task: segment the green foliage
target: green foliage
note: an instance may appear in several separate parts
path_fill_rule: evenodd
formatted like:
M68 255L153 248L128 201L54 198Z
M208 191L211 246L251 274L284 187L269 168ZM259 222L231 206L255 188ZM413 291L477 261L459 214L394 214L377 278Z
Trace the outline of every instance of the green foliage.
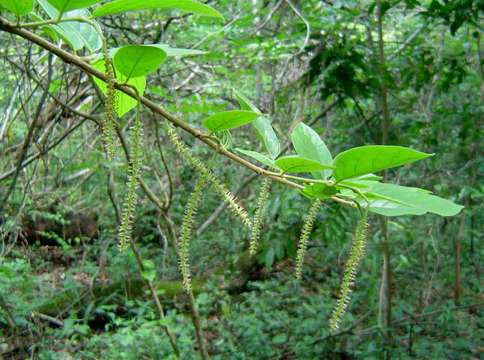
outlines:
M307 172L313 172L327 169L331 169L334 167L327 164L323 164L317 161L306 158L296 155L289 155L278 158L275 162L275 165L284 172L290 173Z
M258 118L262 114L251 111L243 110L232 110L218 113L210 116L206 118L202 121L203 126L212 132L216 132L236 128L247 124L253 121Z
M260 141L264 144L265 149L272 159L276 158L280 152L280 143L278 138L273 128L269 119L265 116L261 116L256 119L252 124ZM258 113L262 112L247 98L240 92L234 89L233 90L239 102L241 109L255 112Z
M162 324L175 327L182 347L182 355L190 357L194 341L190 335L190 329L183 316L175 311L170 312L164 321L157 320L153 309L145 302L129 300L123 305L132 316L132 320L115 314L120 309L107 305L101 306L96 310L100 314L108 314L113 320L112 325L117 331L95 334L90 337L80 352L77 358L115 358L129 360L134 360L145 357L153 359L176 359L177 357L173 354L165 334L160 333L159 329Z
M333 160L332 156L326 145L315 131L308 126L302 123L301 123L296 126L291 135L292 143L296 152L302 157L316 161L322 164L333 165ZM325 170L318 173L312 173L317 178L321 178L325 179L332 175L332 170Z
M271 124L270 120L266 117L259 117L251 123L254 128L259 139L264 145L269 155L274 159L279 155L280 151L280 142Z
M332 196L337 194L337 188L334 186L323 184L315 183L317 184L314 184L306 185L302 191L302 195L303 194L311 198L317 198L323 200L327 199Z
M371 182L365 192L370 199L370 211L387 216L410 215L422 215L428 212L443 216L456 216L464 207L456 204L451 201L438 197L423 189L407 187L391 184Z
M116 102L115 108L117 113L120 118L137 106L137 101L131 97L120 91L116 90L115 94ZM122 83L126 82L129 85L134 87L137 91L140 96L144 94L145 89L146 85L146 79L144 76L136 77L128 79L122 74L120 72L116 72L116 81ZM92 78L103 94L107 94L107 86L105 82L94 77ZM101 59L93 63L92 66L98 70L105 73L104 65L104 61Z
M314 174L317 179L326 178L334 171L334 181L331 177L330 182L322 183L308 179L309 184L305 185L302 193L308 197L323 200L327 199L339 193L343 196L364 203L370 201L370 211L386 216L411 215L421 215L430 212L443 216L453 216L459 213L462 207L450 201L429 194L429 191L415 188L407 188L395 185L379 183L381 179L371 173L403 165L427 158L433 155L400 146L392 146L372 145L353 148L345 151L337 155L333 162L330 152L318 135L309 127L300 123L294 130L291 136L294 147L300 155L290 155L281 157L274 161L264 155L254 151L237 149L237 151L254 159L270 167L279 169L285 173L297 173L310 172ZM328 164L321 163L326 160Z
M146 0L142 2L135 0L118 0L104 4L96 9L93 13L93 17L97 17L116 14L123 12L153 9L177 9L204 16L213 17L223 19L223 16L216 10L209 6L194 0Z
M338 98L368 97L374 89L378 87L375 75L370 65L374 59L369 60L365 55L365 50L363 45L366 40L361 32L356 29L346 31L336 26L334 30L324 36L316 33L316 29L322 26L317 23L313 36L316 44L308 46L310 51L314 51L314 55L310 61L310 68L305 79L308 84L313 84L318 88L321 99L325 100L335 96ZM334 16L328 16L326 20L334 22ZM321 46L321 41L324 41L324 46Z
M156 267L153 261L149 260L144 260L143 262L143 266L144 270L141 272L141 276L147 281L151 283L156 280Z
M128 45L116 50L113 58L113 62L116 69L118 71L128 79L144 76L154 72L164 61L166 57L166 53L160 48L148 45Z
M20 16L26 15L32 11L34 2L33 0L3 0L1 1L0 2L0 6L17 15Z
M377 64L377 2L310 0L291 4L277 1L217 2L218 11L201 1L107 1L94 8L94 15L84 8L102 2L91 0L38 0L42 14L18 8L30 2L0 1L0 5L29 22L7 13L8 23L51 38L53 45L69 50L107 75L108 83L92 78L106 98L104 119L99 99L86 76L57 60L47 63L46 51L0 31L0 56L8 60L0 78L0 154L0 196L13 189L0 217L0 331L14 348L18 358L149 359L176 358L163 328L173 329L183 358L195 358L197 350L185 296L171 297L184 289L177 279L176 241L179 230L179 265L185 286L204 290L196 298L211 357L219 359L295 358L479 358L482 312L479 307L479 268L483 188L478 182L483 160L479 153L483 113L481 103L482 68L479 1L382 1L385 65ZM140 116L126 116L139 102L114 88L114 81L133 87L165 110L180 117L202 139L215 139L225 151L234 150L270 169L255 169L264 179L259 191L247 169L216 155L196 141L184 140L170 126L165 134L158 131L159 114L143 114L144 134ZM75 211L91 207L102 218L102 238L74 244L50 229L35 229L35 237L54 239L61 251L30 245L32 234L23 217L32 215L45 203L44 217L60 223L64 220L50 204L63 205ZM383 234L375 227L365 257L366 229L374 218L355 219L356 207L367 207L369 212L387 216L393 275L393 322L385 338L376 321L382 257L379 241ZM144 287L136 288L144 280L156 285L159 278L175 285L157 291L167 316L161 321ZM124 135L131 124L127 187L126 169L118 160L124 155L111 145L116 125ZM381 87L387 87L391 123L387 146L376 145L381 137ZM143 271L139 272L132 253L119 254L115 245L116 214L122 221L119 231L122 249L132 240L140 247ZM32 315L39 301L52 305L59 327ZM96 148L98 124L85 119L108 120L101 124L111 159L107 162ZM424 162L387 173L386 179L372 174L431 157L414 149L426 149L439 155ZM446 217L459 214L463 208L452 201L467 205L459 219L402 216L431 213ZM224 27L213 27L223 12L231 18ZM293 263L300 278L304 264L304 283L294 284ZM224 215L220 198L240 222ZM214 114L202 122L208 131L198 130L203 114ZM201 227L192 226L197 206ZM144 195L137 191L139 178L144 179ZM296 155L280 154L292 144ZM361 265L360 286L352 288ZM333 159L330 150L348 149ZM309 211L301 194L313 201ZM347 252L346 268L339 264ZM350 230L356 224L352 247ZM98 285L109 290L100 295ZM24 142L32 128L32 140ZM19 157L25 146L25 160ZM12 179L18 165L18 179Z
M480 16L484 11L483 5L481 0L459 0L448 2L436 0L432 0L426 5L426 10L422 13L432 19L437 19L442 21L448 26L453 36L464 24L469 23L478 27L478 24L481 19Z
M164 51L168 57L178 57L193 56L202 55L206 54L206 52L194 49L173 48L168 45L164 44L152 44L148 46L150 46L158 48Z
M263 154L253 151L236 148L235 150L240 153L248 156L265 165L272 168L276 168L275 162L271 159Z
M66 12L78 9L82 9L93 5L100 2L102 0L47 0L60 12L58 13L63 14Z
M92 52L99 50L102 46L102 42L100 35L92 24L76 21L71 21L67 22L63 22L55 25L47 25L46 27L65 41L74 50L78 51L84 48ZM59 18L59 11L55 8L46 0L37 0L42 9L46 12L49 17L54 20ZM86 9L79 9L63 14L61 19L65 19L75 17L81 17L88 18L90 14Z
M7 261L0 262L0 325L7 326L12 326L11 321L17 326L24 326L28 324L28 316L37 302L35 291L37 284L30 274L31 268L27 261L20 259L14 259Z
M431 156L434 154L428 154L411 149L398 146L369 145L371 146L363 146L347 150L337 155L334 160L335 169L334 174L335 179L339 181L350 178L353 178L414 162Z

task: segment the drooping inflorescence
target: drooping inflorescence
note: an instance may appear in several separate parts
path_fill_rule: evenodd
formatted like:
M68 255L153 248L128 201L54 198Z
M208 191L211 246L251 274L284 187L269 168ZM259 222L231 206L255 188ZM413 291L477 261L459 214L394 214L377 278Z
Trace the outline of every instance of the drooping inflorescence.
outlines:
M119 245L120 251L124 251L129 246L131 239L133 225L134 215L136 209L137 199L137 194L136 192L139 185L138 177L139 177L141 165L141 156L140 156L142 136L142 125L139 112L141 112L138 105L137 115L131 129L130 148L130 161L128 165L128 174L127 189L121 219L121 224L119 230Z
M317 199L312 202L309 212L306 215L300 237L296 259L295 275L296 279L300 279L302 275L304 260L309 238L318 212L321 206L321 200Z
M368 211L366 208L362 213L355 230L354 240L345 269L338 297L337 303L332 313L330 320L330 329L332 332L336 331L339 327L340 322L350 301L350 294L352 290L352 287L355 281L359 265L365 253L368 225L367 221Z
M105 71L107 78L107 87L105 105L105 116L102 118L101 123L102 139L106 154L109 159L113 159L115 155L116 131L116 108L117 104L115 84L115 79L112 61L106 47L104 47L104 57Z
M167 130L170 140L177 151L179 153L192 165L202 178L203 177L208 182L212 184L215 190L227 204L232 213L240 219L244 225L250 228L251 226L251 221L248 213L238 202L234 195L225 187L202 162L202 161L194 156L180 138L172 126L167 125Z
M192 289L191 283L190 264L189 255L190 257L190 243L192 234L194 218L198 210L202 194L203 189L207 181L201 176L195 185L194 189L189 198L185 208L178 244L178 248L179 266L183 281L183 287L187 293L191 293Z
M254 216L253 220L252 227L251 239L249 249L249 254L252 256L256 254L262 226L262 216L265 203L269 195L270 185L271 181L270 178L266 177L263 182L258 198L257 203L257 207Z

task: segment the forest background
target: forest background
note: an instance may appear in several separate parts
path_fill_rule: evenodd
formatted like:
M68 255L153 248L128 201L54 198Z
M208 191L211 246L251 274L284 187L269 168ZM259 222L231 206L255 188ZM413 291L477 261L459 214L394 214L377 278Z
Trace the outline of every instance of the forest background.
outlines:
M147 79L144 97L182 119L194 129L203 129L202 120L215 113L239 109L244 98L269 118L283 153L291 153L291 133L301 122L311 126L335 154L355 146L374 144L400 145L436 155L415 164L386 171L385 176L397 184L424 188L465 207L454 217L423 216L369 217L368 242L347 310L337 331L331 331L329 321L336 302L359 214L352 206L325 200L314 221L300 281L294 279L298 242L311 202L295 190L275 180L260 212L262 228L256 256L248 255L251 236L211 185L206 186L194 220L190 251L193 297L184 290L180 276L177 243L188 201L200 173L171 145L165 118L134 102L130 111L117 118L117 133L122 143L115 146L113 161L106 158L100 126L108 103L101 85L73 62L31 40L34 33L91 65L102 51L96 32L81 22L26 27L20 35L12 25L53 18L54 5L62 0L32 2L32 13L18 17L8 9L13 2L0 0L0 139L0 359L160 359L164 358L267 359L477 359L483 356L482 238L484 79L483 0L300 1L296 0L206 1L206 5L223 16L209 16L174 0L174 6L96 17L109 49L129 44L161 44L168 57ZM252 217L256 211L263 180L256 173L218 153L188 133L177 132L189 148L240 201ZM129 188L127 156L137 118L143 123L140 150L140 186L134 213L132 238L138 251L119 251L118 229L123 220L123 200ZM228 150L265 148L249 125L217 138L218 146ZM77 10L76 16L84 16L106 2L91 1L90 10Z

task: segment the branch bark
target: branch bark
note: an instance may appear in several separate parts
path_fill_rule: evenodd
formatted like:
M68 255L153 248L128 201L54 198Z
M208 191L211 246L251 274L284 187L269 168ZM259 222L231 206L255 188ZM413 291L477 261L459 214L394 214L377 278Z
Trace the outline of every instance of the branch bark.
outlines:
M155 114L159 115L166 120L175 126L183 130L207 145L218 153L247 168L259 175L269 177L276 181L297 189L302 189L304 186L287 179L285 176L278 173L269 171L252 163L224 148L216 141L210 138L207 134L192 127L187 123L145 97L140 96L139 99L143 105ZM41 47L60 58L64 62L75 66L87 74L95 77L105 82L108 81L107 76L102 72L96 69L77 56L60 48L32 32L23 28L17 27L0 16L0 30L17 35ZM123 84L116 82L115 88L121 91L134 99L138 99L137 95L133 89ZM332 200L348 204L347 202L337 197L332 197Z

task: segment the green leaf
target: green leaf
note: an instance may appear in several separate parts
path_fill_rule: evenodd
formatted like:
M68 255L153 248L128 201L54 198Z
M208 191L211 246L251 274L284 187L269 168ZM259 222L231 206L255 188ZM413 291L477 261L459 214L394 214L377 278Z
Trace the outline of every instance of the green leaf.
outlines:
M333 165L333 159L331 154L326 145L317 133L310 127L302 123L301 123L296 126L291 135L291 139L295 150L300 156L326 164ZM332 170L323 170L325 171L312 173L317 178L325 179L332 175Z
M29 13L33 10L33 0L0 0L0 7L2 7L15 14L19 16L23 16L28 14Z
M329 198L337 193L337 191L336 187L317 183L315 184L306 185L302 191L302 194L310 198L317 198L323 200Z
M100 2L102 0L48 0L59 12L63 14L64 13L73 10L86 8L90 6Z
M287 338L286 334L279 334L275 336L274 336L272 340L274 344L283 344L287 342Z
M193 0L117 0L104 4L96 9L93 13L94 18L102 16L115 14L128 11L134 11L154 9L176 9L199 15L211 17L215 17L223 19L223 16L216 10L209 6Z
M383 179L382 177L374 175L375 174L368 174L362 176L345 180L340 181L339 184L356 188L361 188L365 189L369 188L372 184L373 181L379 181Z
M379 181L383 179L383 177L382 176L378 176L371 173L370 174L366 174L355 178L355 180L364 181ZM349 179L352 180L354 179Z
M421 215L428 212L443 216L453 216L459 213L464 207L449 200L441 198L432 194L426 190L418 188L401 186L393 184L371 182L368 190L365 190L365 195L370 198L370 211L387 216L412 215Z
M94 52L100 49L102 44L98 33L94 27L89 24L81 22L65 22L58 25L50 25L46 28L50 29L60 36L70 47L76 51L80 50L85 47L87 49L91 52ZM40 6L41 6L51 19L57 19L60 13L46 0L37 0ZM86 10L82 9L72 11L63 15L63 18L74 17L83 17L88 18L91 14Z
M168 57L178 57L191 56L195 56L207 54L207 53L208 52L199 50L193 49L173 48L168 45L164 44L151 44L151 46L156 47L164 51Z
M167 57L177 57L194 56L207 54L207 52L199 50L192 49L174 48L173 48L166 44L147 44L143 46L149 46L160 49L165 52ZM109 51L111 56L113 57L120 48L111 48Z
M257 136L264 146L266 150L274 160L279 154L280 152L280 143L276 134L271 124L271 121L266 117L260 117L254 121L252 125L256 132ZM261 113L261 111L247 98L240 92L233 88L233 90L239 102L241 109Z
M148 45L129 45L118 49L115 53L113 58L113 62L116 70L120 72L129 79L129 78L143 76L155 71L162 64L166 57L166 53L162 49Z
M389 200L383 199L371 199L370 204L369 211L377 214L389 217L397 216L410 215L422 215L426 213L425 210L420 209L410 206Z
M132 109L137 106L137 100L122 92L116 89L116 96L117 102L116 111L119 117L121 117ZM139 95L143 95L145 90L146 82L146 77L136 77L128 80L127 83L128 84L135 87L138 91ZM93 76L94 81L104 95L107 91L107 87L105 82ZM104 60L101 59L92 64L92 66L101 72L105 73L105 69ZM116 80L122 83L127 81L126 77L122 74L116 74Z
M143 270L141 273L142 277L146 280L150 282L154 281L156 277L156 269L153 261L149 260L144 260L143 263Z
M335 169L334 174L335 179L339 181L344 179L353 178L358 176L399 166L429 157L433 155L417 151L409 148L398 146L372 145L353 148L338 154L334 160Z
M274 168L275 166L274 161L268 157L263 154L253 151L236 148L235 151L241 153L250 157L267 166Z
M242 126L251 122L261 115L255 112L243 110L232 110L218 113L206 118L202 122L203 126L213 132L235 128Z
M14 278L16 274L15 271L8 267L9 266L0 265L0 279L1 277L3 281L5 280L9 280Z
M271 124L271 121L266 117L258 117L252 124L252 125L256 132L258 139L263 143L266 150L274 160L279 154L280 152L280 143L278 138Z
M279 158L275 161L275 165L283 171L287 173L308 172L317 171L334 168L330 165L325 165L313 160L301 157L297 155L290 155Z
M215 136L222 147L227 149L231 148L233 142L233 138L231 132L230 134L230 130L224 130L216 133Z
M268 249L264 255L264 263L266 268L271 268L274 262L275 258L275 251L272 247Z
M263 114L262 113L245 95L233 88L234 89L232 89L236 96L240 105L241 109L256 112Z

